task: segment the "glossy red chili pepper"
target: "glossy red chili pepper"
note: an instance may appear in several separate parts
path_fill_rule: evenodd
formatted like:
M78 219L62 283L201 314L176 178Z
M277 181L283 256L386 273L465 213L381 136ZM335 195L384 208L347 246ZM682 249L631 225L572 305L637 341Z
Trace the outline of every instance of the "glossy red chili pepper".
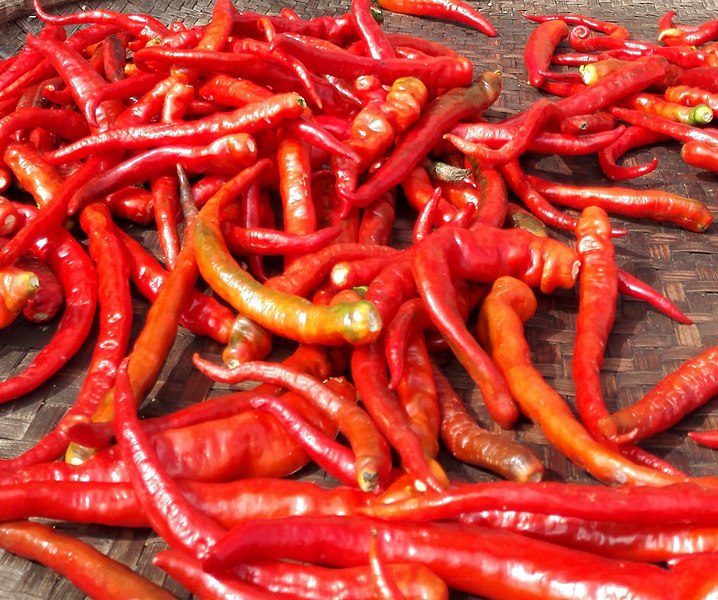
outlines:
M658 158L653 158L649 163L627 166L617 165L617 160L627 152L635 148L661 142L669 139L666 135L648 130L642 127L632 126L625 129L624 133L611 144L599 150L598 155L599 164L603 172L610 180L617 181L637 177L652 172L658 164Z
M395 220L397 199L395 190L390 190L365 209L362 214L358 232L357 243L363 243L381 245L385 246L389 244L392 238Z
M154 220L157 230L159 242L165 264L170 271L174 267L180 250L180 240L178 228L178 217L181 213L177 180L173 175L164 175L152 179L150 186L152 207L153 205Z
M706 143L695 141L688 141L681 147L681 157L686 164L703 169L718 172L718 143Z
M287 233L304 235L316 232L317 228L317 220L312 197L310 156L308 145L292 135L279 129L278 136L277 163L281 166L279 170L279 191L283 206L284 220L284 228Z
M660 190L639 190L631 188L613 187L587 187L558 184L529 175L528 180L534 188L552 202L581 210L590 205L601 206L606 212L672 223L690 231L703 232L707 230L714 218L704 203L694 199Z
M713 110L708 106L704 104L689 106L665 100L663 95L644 93L630 95L622 100L619 105L652 115L657 115L681 123L698 126L706 125L713 120Z
M711 448L718 448L718 430L712 430L708 431L692 431L687 433L688 437L697 443Z
M285 119L300 116L304 109L305 103L297 93L284 93L231 112L205 117L194 121L177 124L149 124L133 127L117 127L102 133L84 138L73 144L69 144L48 155L47 160L52 164L57 164L78 159L108 149L145 149L172 143L180 144L188 142L195 144L208 144L220 136L238 133L254 133L274 126Z
M558 45L569 36L569 27L564 20L548 20L543 22L532 31L524 48L524 63L528 72L530 85L539 88L546 79L552 57Z
M28 252L22 256L15 262L16 266L33 273L38 278L38 288L22 310L24 318L35 323L47 323L55 318L64 305L64 292L61 283L46 263Z
M676 79L674 85L685 85L693 87L698 87L710 92L714 93L718 92L718 66L710 67L698 67L684 70Z
M414 244L418 243L431 233L432 229L437 218L439 203L442 199L442 191L440 187L436 187L424 206L421 209L414 224L412 235L412 240Z
M693 106L699 105L703 104L709 106L712 110L714 114L718 113L718 94L714 92L710 92L698 87L694 87L683 85L677 85L667 88L664 92L665 99L672 102Z
M352 19L358 35L366 47L368 55L373 58L379 60L392 59L397 57L380 25L375 18L372 11L371 2L366 0L352 0L351 7L351 11Z
M568 134L575 134L579 135L610 130L616 126L617 120L615 116L605 111L599 111L595 113L584 115L578 115L562 120L560 126L561 132Z
M426 155L429 150L437 143L445 131L464 118L479 115L496 101L501 89L501 79L498 73L486 72L468 88L455 88L433 100L426 108L410 130L405 134L384 163L357 190L350 193L339 191L343 198L355 206L365 207L389 189L401 183Z
M485 225L499 227L503 226L507 213L507 204L508 200L506 183L498 170L477 162L472 170L476 187L480 192L480 202L475 213L471 218L467 227L471 228L478 225Z
M542 481L544 474L544 467L534 453L527 447L511 439L481 427L466 407L463 400L454 389L444 374L434 365L434 373L441 415L441 438L449 452L460 461L491 471L507 479L519 482Z
M581 14L570 13L560 14L532 15L522 11L520 15L534 22L540 23L553 20L561 20L570 25L581 25L617 38L629 38L629 31L623 26L613 23L596 19L592 17Z
M6 551L44 565L70 580L78 589L91 596L117 600L131 596L170 600L173 595L136 573L126 566L104 555L88 543L61 533L44 524L25 521L0 523L1 540L0 546Z
M0 73L0 91L12 83L18 78L38 66L44 59L43 55L28 46L24 46L18 53L9 59L10 62L5 62L4 67ZM44 26L37 36L42 39L51 38L59 41L63 41L68 37L64 27L49 24Z
M718 393L718 385L712 367L716 359L718 348L710 347L697 356L684 362L678 369L665 377L634 405L622 409L610 415L604 415L599 422L600 431L607 437L621 443L633 442L653 435L670 427Z
M496 36L496 30L489 20L480 13L470 4L461 0L379 0L379 7L393 12L440 19L452 21L470 26L491 37Z
M24 133L35 127L41 127L47 131L67 140L75 140L87 134L88 130L84 117L74 110L25 107L11 113L0 120L0 145L4 146L9 142L12 135L20 132Z
M620 119L632 125L642 127L649 130L683 142L694 141L716 144L718 144L718 133L710 128L702 128L684 124L656 115L649 115L636 110L615 106L610 108L611 112Z

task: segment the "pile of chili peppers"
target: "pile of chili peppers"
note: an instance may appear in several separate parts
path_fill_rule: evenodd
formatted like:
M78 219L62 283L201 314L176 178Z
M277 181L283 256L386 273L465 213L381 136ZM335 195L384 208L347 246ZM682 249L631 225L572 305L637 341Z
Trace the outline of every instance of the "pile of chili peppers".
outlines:
M664 378L636 404L611 414L604 399L600 374L620 295L641 299L679 323L691 322L668 298L616 265L613 239L627 234L609 216L654 220L699 234L711 228L712 214L703 202L662 190L612 183L649 174L659 163L619 166L619 157L634 148L678 139L687 164L718 173L718 131L709 124L718 109L718 20L691 27L675 23L675 12L662 18L656 42L636 41L624 27L579 15L535 15L524 56L529 82L544 92L533 105L501 121L490 117L503 88L500 72L475 73L472 62L441 43L386 30L368 0L353 0L346 14L305 19L288 9L271 16L240 11L230 0L216 0L207 25L194 26L100 9L58 16L34 7L44 26L16 55L0 60L0 318L8 331L24 320L56 327L48 344L0 384L0 403L15 400L41 388L83 349L94 348L76 402L35 446L0 462L0 548L54 568L93 598L171 598L167 591L80 541L35 519L153 529L167 544L153 562L199 598L447 598L451 589L487 598L706 598L718 593L718 476L693 477L635 443L670 427L718 393L718 348L709 348ZM536 369L524 329L544 294L577 289L573 370L575 404L558 394ZM180 328L213 342L192 360L198 375L231 388L230 392L149 419L138 415L166 365ZM531 175L520 163L525 153L598 156L606 186L567 185ZM534 423L553 447L596 481L590 484L545 481L545 467L533 450L504 434L524 418ZM491 36L497 33L486 19L460 0L381 1L382 9L456 20ZM491 423L479 424L446 374L446 355L453 356L477 386ZM481 484L452 480L440 461L444 452L494 475ZM326 486L289 477L311 462L328 474ZM133 322L136 293L150 304L142 323ZM397 219L414 219L410 239L397 240ZM694 432L693 440L716 447L718 432ZM137 241L140 231L157 235L155 252Z

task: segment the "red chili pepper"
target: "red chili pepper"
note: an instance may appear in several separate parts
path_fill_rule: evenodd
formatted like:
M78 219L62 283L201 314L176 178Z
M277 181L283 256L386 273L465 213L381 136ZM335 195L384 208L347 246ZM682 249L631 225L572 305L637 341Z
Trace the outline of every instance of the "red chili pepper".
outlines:
M684 85L702 88L709 92L715 93L718 92L718 66L710 67L698 67L684 70L676 79L674 85Z
M381 245L385 246L389 244L392 238L395 220L397 199L395 190L390 190L363 211L358 231L357 242L362 243Z
M627 166L621 166L617 164L618 159L627 152L635 148L661 142L669 139L666 135L648 130L642 127L632 126L625 129L624 133L611 144L599 150L598 155L599 164L603 172L610 180L617 181L637 177L652 172L658 164L658 158L653 158L649 163Z
M75 140L87 134L88 130L84 117L74 110L25 107L11 113L0 120L0 143L4 148L10 141L10 135L37 127L41 127L47 131L67 140Z
M683 85L678 85L667 88L664 92L665 99L669 101L691 106L695 106L703 104L709 106L712 110L714 114L718 113L718 93L710 92L699 87L694 87Z
M581 25L619 39L625 39L629 37L629 31L624 27L617 24L599 20L585 15L572 13L539 15L531 15L522 11L520 15L532 21L540 23L553 20L561 20L570 25Z
M697 141L688 141L681 147L681 157L686 164L699 168L712 171L718 173L718 143L705 143Z
M689 106L665 100L663 96L656 94L640 93L631 95L621 100L620 105L651 115L655 115L681 123L698 126L706 125L713 120L713 110L708 106L704 104Z
M69 580L80 590L91 596L119 600L129 596L170 600L173 596L155 584L135 573L125 565L104 555L92 546L80 540L61 533L46 525L24 521L0 523L0 545L5 551L45 565Z
M469 4L460 0L379 0L379 6L392 12L448 20L467 25L476 29L488 36L492 37L496 35L496 30L489 21Z
M557 47L569 34L569 28L564 20L548 20L543 22L532 31L524 48L524 63L528 72L530 84L537 88L541 87L547 76L552 57Z
M590 114L569 117L561 121L560 128L562 133L579 135L610 130L616 126L617 120L615 116L605 111L600 111Z
M373 13L370 0L352 0L351 7L351 11L352 19L358 35L366 46L369 56L378 60L383 60L396 58L395 53L385 34L376 19Z
M619 292L630 297L644 300L668 316L683 324L692 324L692 321L685 315L669 300L652 287L619 268L618 277Z
M709 431L692 431L687 433L688 437L697 443L706 446L710 448L718 448L718 430L711 430Z
M708 128L701 128L681 123L656 115L650 115L634 110L617 106L610 107L612 113L620 119L632 125L642 127L649 130L683 142L694 141L709 143L718 144L718 133Z
M690 231L703 232L707 230L714 218L704 203L694 199L660 190L640 190L631 188L574 186L554 183L529 175L528 180L530 185L552 202L581 210L590 205L601 206L606 212L672 223Z

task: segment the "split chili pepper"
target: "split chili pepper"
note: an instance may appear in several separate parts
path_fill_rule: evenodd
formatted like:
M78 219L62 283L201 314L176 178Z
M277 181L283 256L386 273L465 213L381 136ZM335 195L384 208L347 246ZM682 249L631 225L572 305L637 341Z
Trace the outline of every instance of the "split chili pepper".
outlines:
M524 48L524 63L528 72L530 84L537 88L541 87L547 76L551 59L557 47L569 34L569 28L564 20L548 20L543 22L532 31Z
M706 143L695 141L688 141L681 147L681 157L686 164L703 169L718 172L718 144L710 143Z
M276 35L270 47L280 49L296 57L315 73L328 74L351 80L371 72L384 84L391 85L397 78L411 76L420 79L430 88L442 88L467 85L471 82L472 63L463 57L440 56L428 57L420 61L398 58L388 59L378 62L371 58L354 55L328 42L293 34L284 33Z
M340 191L343 198L353 205L363 207L367 206L387 190L401 183L439 140L445 131L464 118L478 116L496 101L501 89L501 76L495 72L486 72L468 88L455 88L433 100L426 108L415 123L405 134L384 163L355 191L348 193Z
M91 596L119 600L129 596L169 600L174 597L152 582L138 575L126 566L106 556L90 545L82 541L61 533L44 524L25 521L0 522L0 545L5 551L45 565L69 580L80 590Z
M308 400L313 401L335 421L340 430L348 439L356 456L356 476L359 487L366 491L373 491L386 480L391 465L389 455L388 446L374 424L364 410L353 404L348 402L315 379L290 368L269 363L251 362L228 369L213 364L195 355L193 359L195 365L200 371L214 380L229 383L237 383L248 380L256 380L282 386L299 394L304 394Z
M303 99L297 93L284 93L275 95L265 100L261 100L231 112L213 115L189 122L168 124L154 123L132 127L117 127L107 131L81 139L74 143L66 145L47 155L47 161L51 164L60 164L64 162L73 161L104 150L133 149L146 149L173 143L180 144L188 142L195 144L209 144L220 136L238 133L254 133L274 126L283 120L300 116L305 106Z
M690 231L703 232L707 230L714 218L703 202L697 200L660 190L639 190L631 188L607 187L581 187L554 183L529 175L528 180L534 188L552 202L581 210L590 205L601 206L606 212L672 223Z
M384 9L401 14L408 14L423 17L428 17L447 20L467 25L474 28L488 36L492 37L496 35L496 30L489 21L469 4L461 0L379 0L379 6Z
M558 287L573 287L578 271L578 258L572 250L547 238L538 238L522 230L502 230L486 227L467 230L445 227L440 229L414 248L412 258L412 269L418 290L439 331L446 337L457 358L478 385L490 414L499 425L509 428L518 418L518 409L509 392L506 381L484 351L470 334L458 309L455 290L447 283L457 278L489 283L501 275L511 274L524 279L530 286L539 286L544 291L550 291ZM507 248L512 248L510 257Z
M470 414L461 398L438 367L434 366L434 373L441 415L441 438L450 453L460 461L491 471L507 479L519 482L542 481L544 474L544 467L534 453L527 447L509 438L482 428Z
M260 160L255 166L243 171L229 182L201 209L197 225L198 250L197 257L201 273L211 284L214 290L243 314L269 330L288 337L304 341L336 344L346 340L352 343L367 343L378 335L381 324L374 308L369 302L346 303L332 307L316 306L304 299L260 284L238 265L230 255L222 238L219 217L226 201L247 186L269 163Z
M545 436L553 446L573 462L601 481L620 484L635 483L657 486L680 482L686 478L660 472L649 468L638 466L618 453L594 440L587 430L575 419L566 401L547 384L532 364L529 349L523 334L523 323L535 312L536 300L528 286L514 279L503 277L495 282L489 295L484 301L480 312L478 330L480 340L487 348L507 382L512 394L526 416L540 426Z
M652 172L658 164L657 158L653 158L650 162L642 164L629 166L621 166L617 164L618 159L627 152L635 148L665 141L670 138L663 134L654 132L639 126L632 126L625 129L624 133L616 141L598 151L598 158L601 169L608 178L615 181L637 177Z
M702 405L718 393L718 381L715 377L713 367L718 357L718 348L710 347L697 356L684 362L678 369L665 377L635 404L603 417L598 422L599 428L603 435L619 443L626 443L640 440L671 427L692 411Z

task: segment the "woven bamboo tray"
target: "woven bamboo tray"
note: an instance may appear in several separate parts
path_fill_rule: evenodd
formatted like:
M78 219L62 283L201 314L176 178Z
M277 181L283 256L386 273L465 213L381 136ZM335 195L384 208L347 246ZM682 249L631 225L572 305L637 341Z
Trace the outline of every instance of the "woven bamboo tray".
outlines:
M657 288L678 305L695 323L690 326L677 324L640 302L621 298L602 373L606 399L611 410L636 402L663 376L706 347L718 344L718 242L715 225L705 234L688 233L671 226L614 218L616 224L629 230L631 234L616 241L616 260L623 268ZM534 26L520 15L520 10L538 14L576 12L627 25L637 39L655 39L659 15L676 6L667 2L618 0L566 2L560 0L487 2L478 7L498 29L497 38L488 38L463 26L386 13L385 30L411 33L448 44L473 61L477 71L500 69L504 74L504 90L489 114L500 119L525 108L539 96L525 81L523 47ZM90 343L59 375L25 398L0 406L0 457L12 457L27 449L54 425L75 398L92 350ZM577 300L574 291L539 297L538 313L526 325L537 368L558 391L572 401L571 367ZM218 356L219 346L181 330L170 358L141 413L146 417L170 412L223 392L192 368L191 357L194 352ZM153 555L165 545L148 531L59 524L59 529L76 535L163 586L179 598L188 598L186 590L150 564ZM718 427L718 401L713 400L668 432L654 437L644 446L694 475L718 475L718 453L685 440L687 430ZM680 161L677 144L667 144L636 153L630 161L657 155L660 168L630 185L649 188L658 187L702 200L718 216L718 177L688 167ZM0 552L0 598L25 599L76 599L84 596L69 583L39 565ZM126 12L149 12L167 23L178 18L189 24L207 22L211 0L160 0L150 3L131 0L88 5L73 3L57 10L103 7ZM21 321L0 333L0 372L4 377L22 368L52 335L54 326L31 327ZM608 185L593 156L573 159L553 156L527 155L521 160L526 169L559 180ZM23 46L26 32L36 32L41 24L29 14L27 1L0 0L0 59L10 55ZM508 434L530 445L544 462L550 479L565 481L591 481L547 444L538 429L525 421ZM286 5L303 17L346 12L350 0L273 0L269 2L250 0L237 5L242 9L275 15ZM449 376L481 421L487 425L487 416L469 377L455 364L449 365ZM698 22L718 16L716 0L691 0L678 7L681 22ZM468 480L491 479L488 474L442 457L452 477ZM397 222L397 240L409 240L412 215L404 214ZM296 477L328 482L322 471L308 467ZM148 304L138 297L134 302L137 332ZM132 232L156 249L155 233L136 229Z

